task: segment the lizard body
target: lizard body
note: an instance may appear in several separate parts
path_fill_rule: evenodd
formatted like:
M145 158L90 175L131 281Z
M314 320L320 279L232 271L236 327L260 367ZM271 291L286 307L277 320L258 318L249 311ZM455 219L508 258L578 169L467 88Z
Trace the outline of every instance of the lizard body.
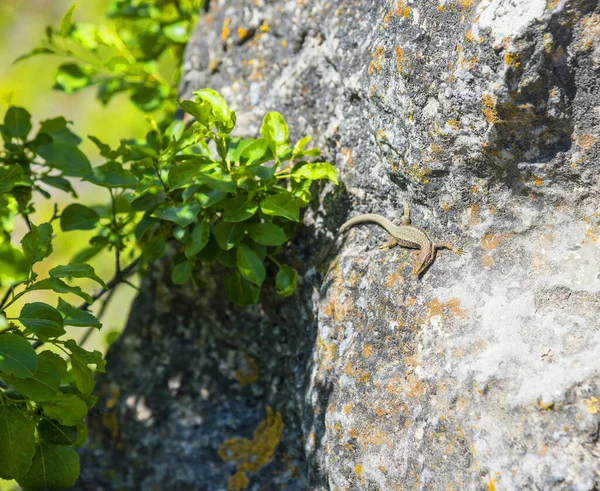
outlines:
M403 247L418 250L414 252L415 261L413 273L418 275L425 271L435 258L435 253L436 249L446 248L451 250L457 254L463 254L462 249L455 247L447 242L434 242L428 233L421 228L410 225L410 209L407 202L405 203L404 214L402 225L398 226L383 216L375 214L367 214L359 215L350 219L343 224L338 231L330 247L334 244L338 237L350 228L356 225L366 223L374 223L385 229L393 237L380 247L386 250L397 245Z

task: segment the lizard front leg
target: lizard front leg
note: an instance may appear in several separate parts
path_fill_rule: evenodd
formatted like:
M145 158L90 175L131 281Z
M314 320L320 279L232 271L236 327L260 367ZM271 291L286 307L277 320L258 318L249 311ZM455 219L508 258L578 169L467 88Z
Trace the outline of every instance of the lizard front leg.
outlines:
M448 242L440 242L434 244L435 249L440 249L444 248L448 249L452 251L456 254L463 254L466 252L462 249L454 246Z

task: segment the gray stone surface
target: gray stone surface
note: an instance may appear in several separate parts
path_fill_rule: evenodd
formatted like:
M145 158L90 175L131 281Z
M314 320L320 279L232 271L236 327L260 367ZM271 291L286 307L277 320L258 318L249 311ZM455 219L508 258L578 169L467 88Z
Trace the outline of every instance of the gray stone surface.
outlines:
M101 403L91 426L91 445L84 455L81 489L277 489L600 490L600 244L600 6L592 0L473 0L443 1L212 0L189 47L182 90L185 97L203 86L218 89L237 112L240 133L256 135L265 111L279 110L288 121L293 138L311 134L327 159L338 168L343 186L314 188L315 202L305 214L303 230L287 254L303 275L298 294L287 300L267 291L258 306L238 310L225 301L218 270L212 270L206 291L168 285L169 263L151 272L135 304L126 332L110 351L107 376L100 381ZM422 278L411 276L412 258L407 250L379 251L386 234L374 225L352 228L321 269L314 265L344 219L357 213L378 212L399 223L404 200L412 204L413 223L427 228L436 239L453 241L468 251L461 257L444 250Z

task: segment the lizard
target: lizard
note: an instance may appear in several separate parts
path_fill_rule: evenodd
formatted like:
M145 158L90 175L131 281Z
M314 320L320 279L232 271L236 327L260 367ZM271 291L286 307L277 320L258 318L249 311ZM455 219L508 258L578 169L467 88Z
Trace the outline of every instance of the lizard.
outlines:
M388 219L378 214L363 214L349 219L340 227L325 255L326 258L337 239L347 230L356 225L366 223L374 223L384 228L392 237L387 242L380 246L380 249L387 250L397 245L402 247L419 250L413 252L415 261L412 274L419 275L424 272L433 261L435 257L435 250L445 248L451 250L457 254L464 254L462 249L454 246L448 242L434 242L426 231L421 228L411 225L410 212L410 206L405 201L402 225L398 226Z

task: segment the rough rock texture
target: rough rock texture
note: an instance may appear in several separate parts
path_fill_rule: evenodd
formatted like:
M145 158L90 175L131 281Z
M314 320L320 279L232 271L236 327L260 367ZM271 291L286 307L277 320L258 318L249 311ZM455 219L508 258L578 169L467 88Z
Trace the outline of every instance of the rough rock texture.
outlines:
M600 246L600 6L593 0L396 0L212 0L191 44L185 68L184 97L202 86L218 89L237 112L240 132L255 136L265 111L279 110L289 123L293 138L312 134L327 159L338 167L343 187L314 189L318 198L305 215L305 227L288 255L302 271L303 281L293 299L281 299L267 291L259 305L246 309L233 308L224 298L219 270L213 270L206 291L168 285L168 263L150 274L135 305L126 332L109 352L108 374L101 382L101 414L91 423L91 447L84 456L80 489L270 489L600 490ZM399 222L404 199L412 203L413 223L427 228L438 240L451 240L469 252L461 257L444 250L422 278L411 276L412 258L407 250L379 251L386 234L374 225L352 228L321 270L314 264L345 217L372 211Z

